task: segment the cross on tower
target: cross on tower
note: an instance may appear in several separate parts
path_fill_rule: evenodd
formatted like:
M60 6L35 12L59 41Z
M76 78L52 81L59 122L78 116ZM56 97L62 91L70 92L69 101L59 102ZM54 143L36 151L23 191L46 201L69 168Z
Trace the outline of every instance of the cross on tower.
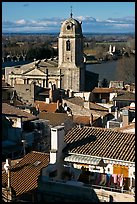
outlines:
M70 15L72 19L72 14L73 16L72 11L72 5L71 8L71 14Z

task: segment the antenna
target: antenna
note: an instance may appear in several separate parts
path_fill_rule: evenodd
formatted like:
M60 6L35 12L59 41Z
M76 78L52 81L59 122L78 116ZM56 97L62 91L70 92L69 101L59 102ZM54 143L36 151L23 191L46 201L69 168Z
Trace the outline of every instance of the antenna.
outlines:
M71 13L70 15L71 19L73 14L72 13L72 5L71 7Z

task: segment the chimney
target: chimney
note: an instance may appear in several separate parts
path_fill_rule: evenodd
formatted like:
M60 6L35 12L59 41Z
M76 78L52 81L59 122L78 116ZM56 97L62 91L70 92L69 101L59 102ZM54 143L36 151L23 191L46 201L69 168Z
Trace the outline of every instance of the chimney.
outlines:
M62 158L62 151L66 144L65 145L64 138L65 135L64 126L57 126L53 128L51 128L51 143L50 158L50 163L53 164L57 162L60 162Z
M123 109L125 110L122 110L123 120L123 126L127 126L129 123L129 111L127 109Z
M69 97L73 97L73 91L71 90L69 90Z
M46 103L49 104L50 103L50 99L48 98L46 98Z
M90 102L88 101L84 101L84 108L90 109Z
M115 118L117 121L118 117L118 108L116 106L115 111Z
M46 87L48 87L48 69L46 69Z
M108 111L109 109L109 113L111 113L111 107L109 107Z
M99 79L98 84L98 88L101 86L100 81Z
M50 88L49 93L49 101L52 102L53 100L53 92L52 88Z
M52 82L49 82L49 88L52 89Z
M59 110L59 100L57 100L57 110Z
M92 127L93 123L93 115L91 113L90 118L90 124Z

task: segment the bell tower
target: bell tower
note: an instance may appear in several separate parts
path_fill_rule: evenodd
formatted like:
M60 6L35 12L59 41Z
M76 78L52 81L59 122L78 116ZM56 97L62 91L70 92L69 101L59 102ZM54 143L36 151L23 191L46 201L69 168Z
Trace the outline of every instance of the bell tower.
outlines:
M84 91L85 85L85 70L83 58L83 37L81 25L82 23L77 21L77 20L72 17L73 15L71 10L70 18L64 21L61 26L60 33L58 39L59 56L58 67L63 72L64 76L62 80L62 88L66 90L71 90L75 92Z

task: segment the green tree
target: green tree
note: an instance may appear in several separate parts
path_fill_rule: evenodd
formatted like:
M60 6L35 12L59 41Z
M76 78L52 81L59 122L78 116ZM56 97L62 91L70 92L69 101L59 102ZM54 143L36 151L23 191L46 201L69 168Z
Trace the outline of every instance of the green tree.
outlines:
M122 80L126 83L134 83L135 81L135 56L134 54L130 54L130 56L124 56L120 59L118 60L117 65L116 72L118 79L118 80Z
M101 86L104 87L108 87L108 83L107 79L103 78L102 83L101 81Z

